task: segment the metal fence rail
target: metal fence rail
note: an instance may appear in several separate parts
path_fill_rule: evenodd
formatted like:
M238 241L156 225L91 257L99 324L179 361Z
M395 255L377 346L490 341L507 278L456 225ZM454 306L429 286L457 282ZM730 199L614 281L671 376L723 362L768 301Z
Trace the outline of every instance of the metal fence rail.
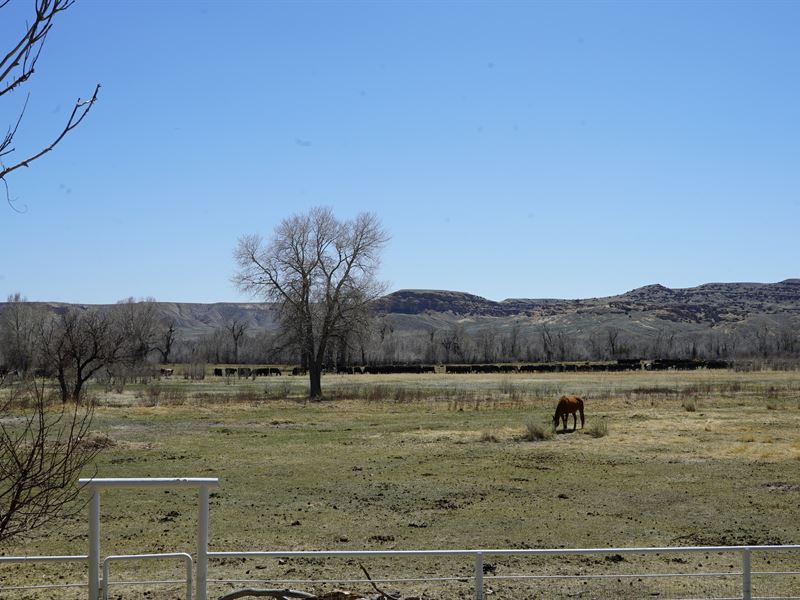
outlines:
M161 585L172 584L184 584L186 600L193 600L193 558L187 553L176 553L113 555L105 557L102 568L103 576L98 586L102 593L103 600L108 600L109 590L112 585L121 586ZM157 580L110 581L110 564L114 562L159 559L170 559L179 558L184 559L186 575L183 579ZM79 562L88 563L88 555L67 555L63 556L28 556L0 557L0 567L5 563ZM0 593L11 591L29 591L77 588L90 588L88 577L86 581L72 583L19 585L5 586L0 585Z
M0 556L0 569L4 564L19 563L77 562L87 563L88 555L64 555L62 556ZM88 580L83 582L51 584L28 585L0 586L0 594L7 591L40 590L56 589L79 588L88 588Z
M752 576L797 576L799 571L753 571L751 567L752 552L800 551L800 545L780 546L704 546L682 547L552 549L413 550L329 551L274 551L208 552L208 559L243 558L358 558L383 557L387 558L460 556L471 558L473 562L473 577L458 576L442 577L351 579L265 579L261 580L217 579L209 580L216 584L264 583L283 584L409 583L417 582L474 581L474 600L486 600L485 582L507 580L551 581L582 580L580 581L623 579L734 578L740 581L741 595L734 596L733 600L750 600L771 598L767 596L753 596ZM484 570L486 557L512 556L516 557L590 555L613 555L682 554L687 553L734 553L740 555L741 570L716 572L686 573L617 573L566 575L537 575L533 574L497 575L485 575ZM798 595L779 597L783 600L800 599ZM718 597L714 600L727 600L727 597Z
M739 580L742 595L728 596L713 596L715 600L730 600L800 599L800 595L768 596L753 595L752 578L762 576L800 576L799 570L751 570L752 553L800 552L800 545L781 546L725 546L561 549L402 550L274 551L228 551L207 553L210 560L220 560L228 558L259 559L302 558L386 558L403 559L411 557L463 557L472 560L472 574L412 577L340 578L295 578L245 579L219 578L209 579L208 583L219 585L227 584L248 585L257 584L305 585L338 584L396 584L457 582L474 584L474 600L486 600L486 582L509 581L530 581L534 582L669 579L685 578L690 579L725 578ZM679 572L595 573L546 575L528 574L489 575L484 573L485 558L490 557L518 557L633 554L637 555L658 554L683 554L687 553L733 553L740 554L742 569L729 571ZM102 565L103 576L98 586L106 600L111 586L124 586L184 584L186 600L192 600L194 587L193 572L194 563L189 553L170 553L115 555L104 557ZM176 558L184 560L186 574L185 579L112 581L110 577L111 562ZM69 555L65 556L29 556L0 557L0 566L11 563L74 562L88 563L88 555ZM47 583L35 585L1 586L0 592L50 590L70 588L89 588L89 581L74 583ZM702 595L706 600L712 596Z
M644 581L663 579L709 580L716 578L730 581L735 588L726 589L724 596L718 591L694 595L706 599L723 600L753 600L778 599L777 595L757 596L753 594L753 578L786 578L799 576L797 555L788 564L792 569L752 570L752 555L800 551L800 545L709 546L630 548L396 550L284 551L208 551L209 490L219 484L216 478L114 478L79 480L91 494L89 506L89 555L10 557L0 557L0 568L9 563L81 562L86 564L88 573L87 581L78 583L46 583L39 585L0 586L0 592L27 590L52 590L62 588L87 588L89 600L100 600L100 590L107 599L109 586L154 585L185 583L187 599L207 600L209 561L237 558L245 559L296 558L316 559L333 558L365 558L380 557L401 560L413 557L450 557L468 559L472 564L466 572L451 576L438 572L429 573L424 577L385 577L373 579L365 571L366 578L339 578L309 577L293 579L214 579L209 581L218 585L264 583L312 584L457 582L471 585L474 600L485 600L487 593L486 582L499 581L562 582L589 581L613 584L612 579L634 583L634 577L642 588ZM100 490L111 487L169 487L194 488L198 490L198 525L196 558L182 552L107 556L102 560L100 553ZM616 555L687 554L724 553L737 555L741 567L704 572L684 573L663 573L651 568L639 573L609 573L612 567L604 565L594 573L567 574L533 573L496 574L493 567L485 562L485 558L556 557ZM152 581L110 581L109 570L111 562L127 560L171 559L182 558L186 565L186 580ZM800 599L800 584L787 586L784 579L780 583L789 594L780 596L780 600ZM197 576L192 579L193 565ZM614 597L608 593L602 597Z
M129 555L116 555L108 556L104 559L103 564L102 596L103 600L108 600L109 590L112 584L117 586L132 585L159 585L181 583L185 584L185 591L186 600L192 600L193 578L192 580L193 561L191 556L187 553L179 553L174 553L137 554ZM162 559L169 559L172 558L184 558L186 574L184 579L180 580L136 581L120 581L112 582L110 578L110 562L141 560Z

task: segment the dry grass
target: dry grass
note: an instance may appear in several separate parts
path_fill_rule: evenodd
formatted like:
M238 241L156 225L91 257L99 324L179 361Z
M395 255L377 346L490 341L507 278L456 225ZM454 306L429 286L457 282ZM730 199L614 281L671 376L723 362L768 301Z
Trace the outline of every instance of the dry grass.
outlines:
M605 419L601 420L594 420L590 425L584 432L594 438L599 438L606 437L609 432L607 421Z
M287 377L225 384L211 378L162 383L155 405L143 387L101 397L95 424L98 434L113 440L98 462L99 476L220 476L221 486L212 503L211 544L214 550L484 547L563 547L798 542L800 526L795 509L799 492L790 486L800 480L800 383L796 373L746 372L669 373L424 376L328 376L322 386L336 401L304 403L305 379ZM193 548L197 497L183 492L124 495L116 490L103 499L103 553L151 552ZM214 576L242 578L253 576L354 576L349 564L333 561L258 565L231 562L214 564ZM85 518L81 517L3 548L6 554L85 554ZM566 392L586 396L586 433L605 430L608 435L552 434L549 425L557 398ZM575 560L533 564L538 573L607 567ZM419 564L420 572L469 573L470 566L440 560ZM154 564L115 567L119 578L164 575ZM429 589L404 590L405 595L433 598L469 596L469 586L441 595ZM712 556L681 566L695 571L728 567L722 557ZM0 569L0 579L34 578L34 571ZM507 574L534 567L509 560L496 562ZM520 443L522 424L527 435L529 423L541 443ZM503 591L498 582L495 598L528 597ZM613 590L595 596L626 598L627 591ZM635 564L663 568L656 556ZM694 413L684 408L687 397L697 402Z
M534 442L551 440L553 437L553 433L550 427L543 426L539 423L529 419L525 424L525 427L522 436L522 440Z

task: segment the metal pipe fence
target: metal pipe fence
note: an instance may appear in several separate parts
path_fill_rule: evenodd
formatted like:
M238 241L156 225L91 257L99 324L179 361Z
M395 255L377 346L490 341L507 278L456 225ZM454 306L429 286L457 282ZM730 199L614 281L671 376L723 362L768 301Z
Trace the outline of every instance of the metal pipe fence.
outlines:
M18 563L22 564L39 563L61 563L78 562L87 563L88 559L88 555L64 555L60 556L0 556L0 568L7 564ZM88 580L83 582L65 583L44 583L36 585L13 585L7 586L0 584L0 597L4 597L3 592L9 592L41 590L52 590L74 588L88 588Z
M550 598L579 596L591 587L596 597L625 599L652 596L664 599L762 600L772 598L800 600L800 545L768 546L764 545L561 549L347 550L319 551L208 551L209 490L219 484L216 478L81 479L91 495L89 506L89 555L12 557L0 557L0 598L8 591L87 588L89 600L107 599L109 586L159 585L185 583L186 599L208 600L207 585L226 586L259 583L317 586L331 584L423 584L460 585L473 600L485 600L489 593L498 600L504 597L487 586L500 583L549 586L543 594L537 591L521 595L515 591L510 597L517 599L536 596ZM198 535L195 558L184 552L106 556L103 560L100 554L100 490L109 487L177 487L198 489ZM312 559L316 561L359 558L386 559L392 562L391 572L396 573L398 569L418 558L461 565L455 575L442 574L445 568L439 565L422 576L386 576L373 578L364 571L365 578L341 577L341 570L326 576L324 568L312 568L306 576L290 578L277 576L262 579L218 578L209 580L210 561L221 574L226 559ZM78 583L44 583L36 585L3 585L2 568L6 563L79 562L86 564L88 573L87 581ZM168 560L182 557L186 565L186 580L110 581L110 562L158 559ZM652 564L643 566L651 555L698 554L736 556L724 564L704 557L705 571L681 572L657 569L659 559L649 559ZM776 560L777 568L753 570L753 556L774 556L778 553L792 553L790 560ZM650 581L682 582L702 582L702 586L670 584L666 593L648 591ZM640 566L634 571L621 568L623 556L639 555ZM593 568L575 568L576 557L593 564ZM546 569L543 563L548 559L559 561L559 567ZM524 562L526 572L505 572L507 568L519 569L518 562ZM767 580L780 582L771 588L762 583ZM604 560L586 561L590 556L604 556ZM573 587L577 582L584 588L579 594ZM630 591L619 590L627 581ZM676 559L675 563L686 564L685 559ZM502 563L504 567L497 573L497 565Z
M186 600L192 600L193 581L192 577L193 563L192 557L187 553L182 553L176 552L174 553L138 554L128 555L114 555L105 557L103 563L102 596L103 600L108 600L109 590L113 584L117 586L134 585L161 585L181 583L185 584L185 596ZM172 558L184 558L186 575L184 579L180 580L120 581L112 582L110 578L110 562L159 559L169 559Z
M406 562L413 557L428 558L438 557L467 558L471 563L471 568L462 574L412 577L327 578L323 577L258 579L226 578L207 579L208 583L218 586L265 584L296 585L339 585L434 584L461 583L472 587L470 595L476 600L487 600L487 586L502 582L521 582L551 585L555 583L568 584L590 582L640 583L647 580L728 580L737 591L728 595L672 596L673 600L685 600L699 598L714 600L730 600L800 599L800 570L755 570L751 568L753 554L769 554L800 551L800 545L781 546L709 546L687 547L549 549L368 550L306 551L232 551L208 552L208 560L213 561L236 558L245 559L354 559L385 558ZM695 554L739 554L741 568L729 571L679 572L654 572L650 571L558 574L520 573L497 575L486 571L487 559L508 558L559 557L601 555ZM192 600L195 583L193 579L194 562L188 553L170 553L115 555L104 557L102 564L102 576L96 588L102 591L102 600L107 600L110 587L184 584L186 600ZM185 579L112 581L110 575L111 562L183 558L186 574ZM765 577L795 577L797 585L789 585L790 592L777 595L755 594L752 580ZM88 562L88 555L0 557L0 569L4 564L17 563ZM90 581L69 583L46 583L26 585L0 586L0 597L4 592L56 590L70 588L90 589ZM547 597L557 597L556 590L549 586ZM575 594L565 592L564 597Z
M680 581L726 581L728 589L736 588L735 595L716 595L708 593L693 597L715 600L762 600L767 598L800 599L800 570L786 570L754 571L751 566L752 553L800 552L800 545L781 546L722 546L623 548L545 549L408 550L340 551L278 551L208 552L209 560L238 558L249 559L287 559L296 558L319 559L391 558L403 560L413 557L462 557L472 560L471 574L428 577L329 578L212 579L208 582L216 585L271 584L289 585L354 584L364 585L379 584L407 584L456 582L472 584L472 597L476 600L486 600L488 584L500 582L525 582L554 584L611 582L636 584L639 589L645 580ZM520 558L604 555L608 556L693 554L737 554L741 568L727 571L679 572L618 572L566 574L490 574L495 567L485 562L487 558L509 557ZM778 596L753 594L753 578L774 577L797 578L796 582L787 584L792 592ZM559 597L556 589L548 588L546 598ZM575 597L575 592L564 591L563 597ZM629 595L616 592L614 597L628 597ZM634 592L630 597L642 597L641 593ZM680 596L673 596L674 600L687 600ZM669 597L660 593L661 598Z

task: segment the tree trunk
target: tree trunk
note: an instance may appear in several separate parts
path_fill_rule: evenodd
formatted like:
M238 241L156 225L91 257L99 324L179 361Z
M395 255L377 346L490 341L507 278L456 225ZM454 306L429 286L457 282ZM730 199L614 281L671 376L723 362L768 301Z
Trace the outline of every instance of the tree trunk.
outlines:
M80 403L83 383L84 382L77 378L74 388L72 392L72 400L76 405Z
M62 403L66 403L69 398L69 393L65 374L63 368L59 366L57 377L59 382Z
M315 361L310 361L309 368L309 376L310 380L309 397L312 400L322 400L321 382L322 366Z

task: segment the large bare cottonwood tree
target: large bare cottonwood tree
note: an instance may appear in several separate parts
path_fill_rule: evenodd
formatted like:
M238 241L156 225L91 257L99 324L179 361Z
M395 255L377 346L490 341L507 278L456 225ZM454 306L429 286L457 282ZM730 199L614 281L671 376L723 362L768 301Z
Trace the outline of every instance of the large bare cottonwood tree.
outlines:
M374 213L361 213L351 220L339 221L329 208L313 208L307 213L295 215L284 220L277 226L270 240L266 242L258 235L242 236L234 253L238 269L232 280L241 290L279 304L284 328L298 346L310 378L309 398L316 399L322 398L321 376L329 344L335 340L346 340L350 331L362 321L372 302L384 292L385 286L377 278L381 252L390 237Z
M35 0L33 13L26 26L20 30L19 35L9 40L0 40L0 97L5 96L26 83L33 75L47 38L59 14L64 12L74 4L74 0ZM100 88L98 83L89 99L78 98L64 127L48 141L22 156L16 156L8 165L5 160L15 152L15 138L25 115L29 96L25 98L15 120L8 125L6 132L0 139L0 181L3 185L8 203L14 207L8 191L6 176L22 167L28 167L33 162L53 150L63 139L66 135L81 123L97 100ZM0 10L7 7L10 0L0 0Z

